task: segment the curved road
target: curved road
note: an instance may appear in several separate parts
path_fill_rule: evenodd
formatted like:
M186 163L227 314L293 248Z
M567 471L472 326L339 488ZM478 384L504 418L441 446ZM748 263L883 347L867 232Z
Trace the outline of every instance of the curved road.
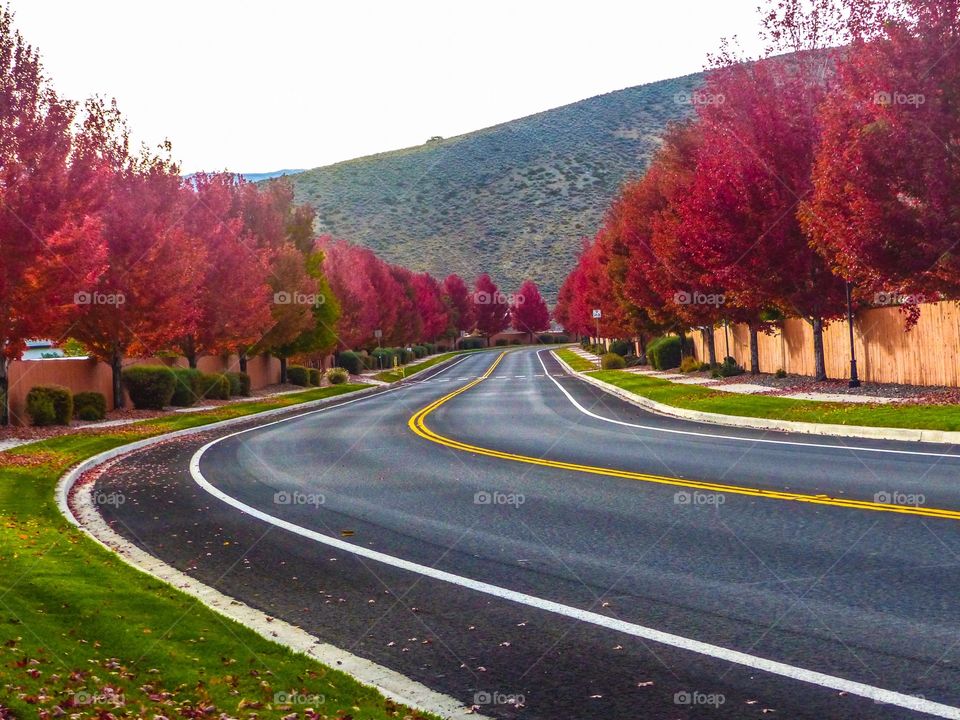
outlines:
M230 595L457 698L490 716L540 718L857 718L960 717L960 456L952 447L802 436L701 425L654 416L566 375L547 349L472 354L388 391L283 419L171 442L125 457L98 481L98 490L123 492L127 503L102 509L114 529L169 563Z

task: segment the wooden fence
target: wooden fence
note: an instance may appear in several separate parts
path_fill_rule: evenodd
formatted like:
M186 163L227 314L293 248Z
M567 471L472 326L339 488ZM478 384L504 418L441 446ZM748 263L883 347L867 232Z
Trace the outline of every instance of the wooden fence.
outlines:
M904 315L895 307L872 308L857 313L854 323L854 343L860 380L873 382L924 385L960 386L960 307L952 302L921 304L919 322L907 331ZM804 320L788 319L773 334L759 334L759 359L761 372L772 373L781 368L790 374L813 375L813 338L811 325ZM830 323L823 332L826 369L830 378L849 378L849 338L846 320ZM750 365L749 332L746 324L715 329L714 344L718 360L729 354L747 369ZM697 359L706 360L707 354L701 333L695 329L692 333Z

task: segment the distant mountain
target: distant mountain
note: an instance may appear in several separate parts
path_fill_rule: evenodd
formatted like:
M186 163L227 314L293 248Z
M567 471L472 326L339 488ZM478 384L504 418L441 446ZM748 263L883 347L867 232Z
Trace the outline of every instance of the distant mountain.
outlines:
M302 172L291 178L298 198L317 208L317 230L370 247L389 261L442 276L455 271L469 280L488 270L504 291L514 291L526 277L533 278L552 299L578 252L581 237L595 232L607 205L625 179L642 173L667 123L690 115L690 97L704 78L701 73L617 91L457 137L429 139L424 145L370 156Z
M276 171L261 173L239 173L246 180L250 182L258 182L279 177L298 174L305 171L302 169L284 169Z

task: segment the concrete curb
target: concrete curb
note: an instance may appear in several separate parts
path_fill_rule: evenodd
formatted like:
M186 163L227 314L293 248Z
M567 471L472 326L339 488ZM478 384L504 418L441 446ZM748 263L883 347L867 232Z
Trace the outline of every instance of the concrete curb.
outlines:
M553 351L550 351L566 372L591 385L626 402L651 412L673 418L724 426L826 436L960 445L960 432L934 430L841 425L821 423L812 423L729 415L684 409L653 401L587 375L575 371Z
M385 392L380 386L340 395L173 432L123 445L89 458L73 468L59 480L56 490L56 503L63 516L99 544L139 571L168 583L178 590L199 600L208 608L252 630L264 638L352 676L361 683L372 687L395 702L451 720L488 720L485 716L474 713L455 698L439 693L397 672L323 642L299 627L269 616L196 580L147 553L115 532L100 515L93 500L93 484L78 488L71 503L70 496L82 475L90 470L127 454L174 438L206 432L301 409L314 409L333 404L344 398L352 399Z

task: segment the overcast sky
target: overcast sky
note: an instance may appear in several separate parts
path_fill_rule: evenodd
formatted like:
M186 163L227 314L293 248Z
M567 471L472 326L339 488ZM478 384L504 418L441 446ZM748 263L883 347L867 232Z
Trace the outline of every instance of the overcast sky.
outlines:
M116 98L139 139L154 143L169 137L185 171L230 169L241 173L313 167L372 153L420 144L432 135L453 136L613 90L699 71L722 37L738 36L743 50L757 54L757 0L662 0L547 2L528 0L371 1L337 0L10 0L18 28L39 50L59 92L78 100L95 93Z

